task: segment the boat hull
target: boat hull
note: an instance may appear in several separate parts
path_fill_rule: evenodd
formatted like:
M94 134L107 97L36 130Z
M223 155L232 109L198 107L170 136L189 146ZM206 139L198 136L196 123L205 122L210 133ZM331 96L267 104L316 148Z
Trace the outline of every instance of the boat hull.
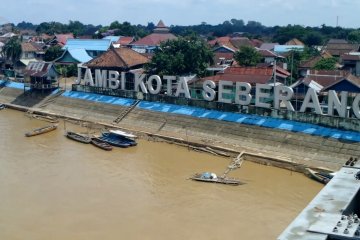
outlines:
M104 141L98 138L92 138L91 140L91 144L92 144L97 147L104 150L109 151L113 149L113 147L111 145Z
M38 128L26 133L25 134L26 137L30 137L46 133L54 130L57 129L57 125L50 125L52 126L41 127L43 128Z
M66 135L66 137L72 140L87 144L89 144L91 142L91 138L74 132L67 132Z

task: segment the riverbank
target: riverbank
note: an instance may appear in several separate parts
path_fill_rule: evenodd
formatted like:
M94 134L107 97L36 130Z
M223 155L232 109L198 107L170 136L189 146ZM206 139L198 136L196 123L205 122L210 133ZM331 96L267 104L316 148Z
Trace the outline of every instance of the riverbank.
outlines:
M80 121L93 122L108 127L115 127L134 132L149 140L164 141L175 143L185 146L194 146L196 151L200 148L209 148L234 155L245 150L245 159L252 161L290 169L296 171L301 171L306 166L335 169L338 169L350 156L360 156L360 143L342 140L280 130L232 122L209 119L201 119L191 116L147 110L135 107L124 116L118 124L113 121L128 110L129 106L124 105L90 101L86 100L66 97L64 94L39 96L33 93L27 93L20 89L5 87L0 90L0 101L15 109L25 111L31 111L38 114L46 114Z

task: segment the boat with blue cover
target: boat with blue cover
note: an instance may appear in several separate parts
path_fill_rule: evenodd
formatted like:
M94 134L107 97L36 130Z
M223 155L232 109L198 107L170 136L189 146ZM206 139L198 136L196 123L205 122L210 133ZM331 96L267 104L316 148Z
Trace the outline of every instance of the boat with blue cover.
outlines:
M115 130L110 130L109 132L103 133L102 134L103 137L109 138L122 142L129 144L129 146L136 146L137 144L137 142L133 139L137 136L130 134L122 134L125 132L119 131L119 132ZM120 132L122 133L119 133Z
M122 147L124 148L132 146L129 141L127 141L117 136L110 133L103 133L101 137L98 138L110 144L111 145L118 147Z

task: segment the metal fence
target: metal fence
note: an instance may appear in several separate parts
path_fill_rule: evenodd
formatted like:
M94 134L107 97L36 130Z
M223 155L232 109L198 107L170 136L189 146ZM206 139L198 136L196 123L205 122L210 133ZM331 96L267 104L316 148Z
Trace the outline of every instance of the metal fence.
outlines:
M269 116L275 118L314 124L329 127L346 130L356 131L360 131L360 120L355 118L343 118L334 116L320 115L309 112L304 113L285 110L270 109L257 107L253 105L244 106L236 104L202 100L196 99L190 99L182 97L177 97L160 94L155 95L136 92L137 91L104 88L72 84L72 90L75 91L92 93L127 98L144 100L153 102L157 102L203 108L211 110L249 114L253 114L263 116Z

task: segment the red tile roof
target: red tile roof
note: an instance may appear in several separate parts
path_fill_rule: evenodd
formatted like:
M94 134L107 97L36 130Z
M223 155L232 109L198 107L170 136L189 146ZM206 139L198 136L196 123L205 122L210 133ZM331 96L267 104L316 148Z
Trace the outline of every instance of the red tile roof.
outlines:
M35 44L34 44L31 42L24 42L26 43L21 43L22 52L37 52L43 50Z
M166 28L166 26L162 20L160 20L157 25L156 27L159 28Z
M149 59L141 54L129 48L122 47L120 48L110 48L109 50L98 57L89 61L85 65L92 68L125 68L140 67L146 63L149 62Z
M202 79L202 81L209 80L211 80L217 83L221 80L225 80L235 82L246 82L252 84L262 83L263 84L267 83L271 79L273 74L273 70L270 68L266 68L244 67L230 67L226 69L225 69L223 73L218 73L217 75L208 77Z
M125 37L120 37L120 38L117 43L121 45L121 46L126 45L128 45L134 41L134 37L128 36L123 36Z
M273 52L269 50L263 49L259 49L258 51L261 55L263 57L278 57L276 56L278 55Z
M360 55L342 54L344 55L341 55L341 59L343 60L352 61L360 61Z
M55 34L55 37L59 45L64 46L66 43L68 38L69 39L73 39L74 37L72 33L68 33L66 34Z
M349 73L345 71L333 70L310 70L310 73L302 80L306 82L306 81L310 82L312 80L316 82L325 88L326 87L342 79L349 74Z
M159 46L161 42L164 42L168 40L174 40L178 38L174 35L170 33L153 33L132 43L129 45L135 45L154 46Z

